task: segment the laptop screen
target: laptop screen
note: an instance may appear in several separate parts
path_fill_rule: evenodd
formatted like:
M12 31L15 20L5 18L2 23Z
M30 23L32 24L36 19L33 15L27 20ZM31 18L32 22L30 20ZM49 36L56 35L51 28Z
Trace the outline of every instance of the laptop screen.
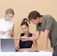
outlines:
M15 48L14 39L1 39L1 52L15 52Z

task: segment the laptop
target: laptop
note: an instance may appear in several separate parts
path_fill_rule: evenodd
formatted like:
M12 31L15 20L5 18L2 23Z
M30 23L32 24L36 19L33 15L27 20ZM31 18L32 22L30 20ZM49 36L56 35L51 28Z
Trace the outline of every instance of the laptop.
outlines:
M15 52L15 48L14 39L1 39L1 52Z

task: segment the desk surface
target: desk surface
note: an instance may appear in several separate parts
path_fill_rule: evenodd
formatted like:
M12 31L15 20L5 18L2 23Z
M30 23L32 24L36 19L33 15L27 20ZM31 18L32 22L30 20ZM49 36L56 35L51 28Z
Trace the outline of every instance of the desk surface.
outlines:
M38 52L6 52L8 53L4 52L2 52L1 51L0 56L52 56L52 52L47 52L42 51Z
M48 52L41 51L37 52L0 52L0 56L52 56L52 52Z

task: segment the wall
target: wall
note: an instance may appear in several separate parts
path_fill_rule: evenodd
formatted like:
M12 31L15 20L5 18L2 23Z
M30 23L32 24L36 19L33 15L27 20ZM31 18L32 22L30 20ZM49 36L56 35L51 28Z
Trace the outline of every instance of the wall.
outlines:
M13 8L15 12L15 15L13 19L11 20L13 21L15 26L14 31L14 38L17 38L18 34L20 34L21 30L20 27L20 23L23 18L27 17L30 11L36 10L40 12L40 13L44 15L47 14L52 15L57 21L57 0L0 0L0 18L4 16L4 13L7 8ZM38 47L39 49L43 49L44 41L44 37L42 32L40 38L38 41ZM35 26L32 24L30 24L30 31L34 33L35 33ZM49 49L52 50L50 46L50 43L49 45ZM34 27L34 28L33 29L33 27Z

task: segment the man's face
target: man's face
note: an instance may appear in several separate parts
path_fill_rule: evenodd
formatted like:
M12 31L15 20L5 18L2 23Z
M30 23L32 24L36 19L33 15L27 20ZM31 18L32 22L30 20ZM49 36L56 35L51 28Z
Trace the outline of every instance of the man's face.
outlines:
M36 25L39 23L39 18L35 19L31 19L31 22Z

